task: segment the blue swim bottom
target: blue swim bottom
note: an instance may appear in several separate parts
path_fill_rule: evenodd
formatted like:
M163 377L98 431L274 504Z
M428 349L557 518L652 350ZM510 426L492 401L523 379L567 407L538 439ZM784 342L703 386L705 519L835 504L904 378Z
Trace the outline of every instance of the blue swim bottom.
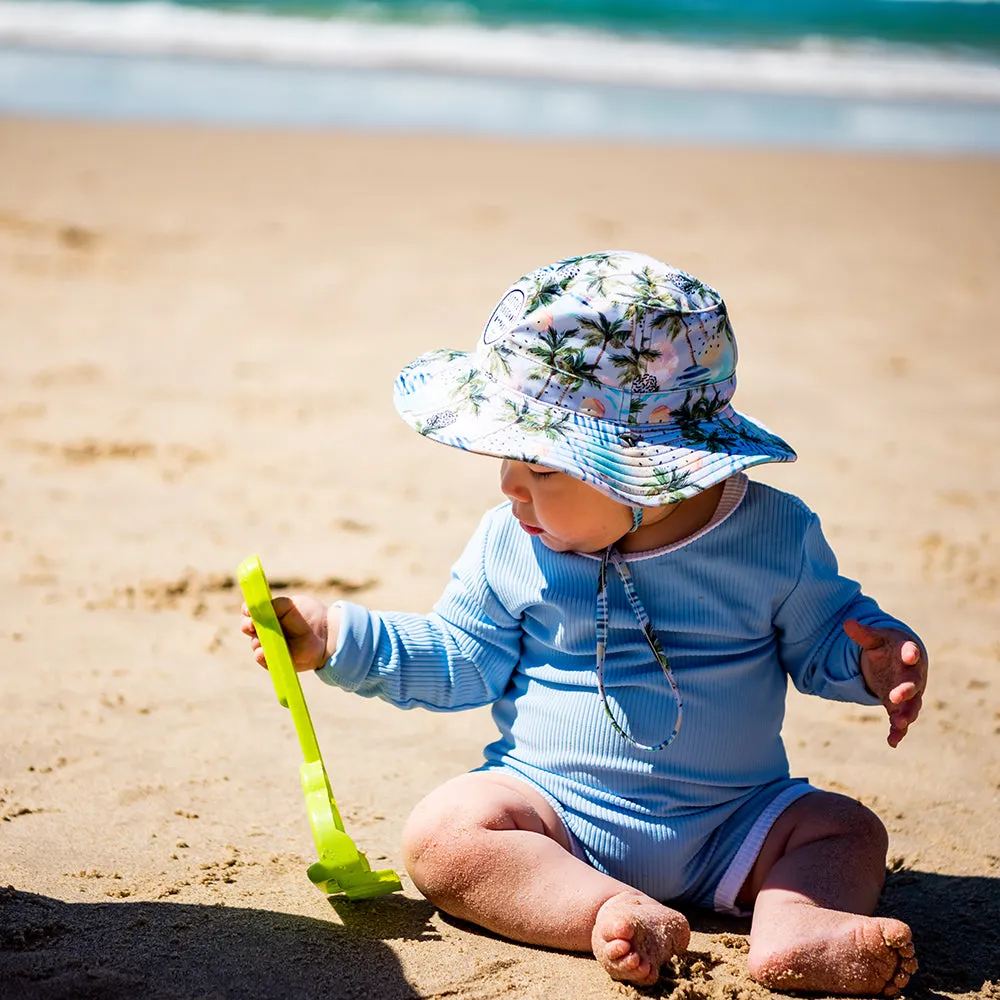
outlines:
M736 811L723 826L718 829L701 853L701 872L697 884L682 897L694 905L733 915L744 916L749 914L736 905L736 898L748 876L773 825L783 811L796 800L818 790L804 779L787 779L765 785Z
M735 915L746 915L736 906L736 899L775 821L790 804L817 789L802 778L782 778L745 791L728 801L703 810L688 810L669 817L650 816L627 808L582 810L579 798L571 808L517 767L491 762L478 770L499 772L528 783L548 800L567 829L574 854L594 868L663 902L676 902Z

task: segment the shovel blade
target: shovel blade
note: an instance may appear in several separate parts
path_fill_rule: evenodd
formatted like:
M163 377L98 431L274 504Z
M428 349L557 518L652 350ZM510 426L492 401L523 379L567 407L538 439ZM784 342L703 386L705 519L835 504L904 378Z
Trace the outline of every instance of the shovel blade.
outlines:
M372 871L363 855L360 855L366 869L350 871L341 867L327 865L322 860L313 864L308 870L308 877L321 891L328 895L344 894L351 900L367 899L398 891L402 888L399 878L393 870L387 869Z

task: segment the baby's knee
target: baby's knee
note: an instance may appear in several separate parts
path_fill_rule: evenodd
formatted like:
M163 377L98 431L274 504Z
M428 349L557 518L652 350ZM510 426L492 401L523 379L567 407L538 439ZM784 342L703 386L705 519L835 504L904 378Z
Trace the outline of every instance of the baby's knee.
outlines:
M880 857L883 861L888 852L889 838L885 825L877 814L862 803L854 799L838 796L840 803L837 817L846 833L853 834L869 851L873 857Z
M449 829L447 817L441 815L435 810L429 809L425 803L421 801L407 819L402 832L402 846L404 859L407 869L412 871L412 867L422 863L440 853L442 845L453 841L453 831Z
M883 862L888 851L888 833L881 819L872 810L856 799L835 793L824 792L814 796L808 796L800 801L809 815L807 820L800 828L800 836L809 840L818 840L833 837L846 837L852 839L869 856Z
M437 905L442 905L448 900L460 895L471 874L482 862L483 847L475 833L477 828L454 809L432 795L417 805L403 828L402 845L404 862L409 875L420 892Z
M888 853L889 841L889 834L883 822L877 814L859 803L860 809L858 817L858 828L862 836L872 849L873 854L878 855L884 861Z

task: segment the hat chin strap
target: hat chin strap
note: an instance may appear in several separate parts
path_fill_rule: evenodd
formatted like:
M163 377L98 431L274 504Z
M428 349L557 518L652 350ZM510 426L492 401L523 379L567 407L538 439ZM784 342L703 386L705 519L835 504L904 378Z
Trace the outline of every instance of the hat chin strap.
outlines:
M644 508L640 507L636 507L632 509L632 526L629 533L633 533L642 525Z

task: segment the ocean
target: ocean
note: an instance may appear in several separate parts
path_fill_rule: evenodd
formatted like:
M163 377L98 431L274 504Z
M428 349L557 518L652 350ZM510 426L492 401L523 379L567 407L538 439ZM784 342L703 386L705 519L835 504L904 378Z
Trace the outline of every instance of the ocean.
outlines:
M458 0L231 0L225 3L149 0L0 0L0 114L85 118L566 138L773 145L996 155L1000 150L1000 3L989 0Z

